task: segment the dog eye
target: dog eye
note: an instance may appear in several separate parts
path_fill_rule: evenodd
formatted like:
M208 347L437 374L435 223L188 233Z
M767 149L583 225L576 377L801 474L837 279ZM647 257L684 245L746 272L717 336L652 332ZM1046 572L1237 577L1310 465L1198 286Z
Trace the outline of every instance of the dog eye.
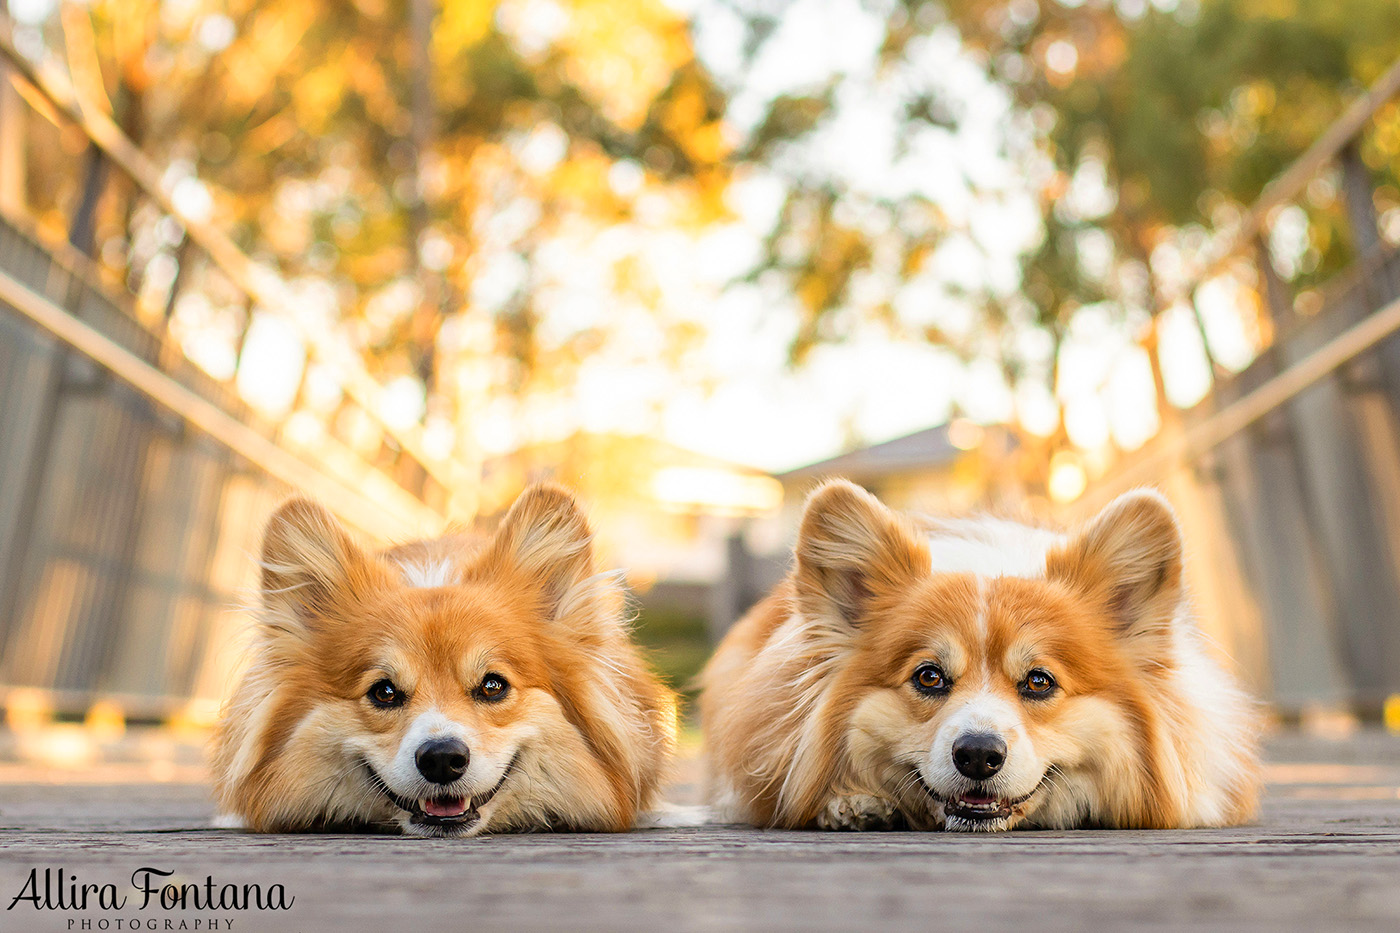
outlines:
M493 673L486 676L475 692L478 698L488 701L497 701L503 698L509 689L509 685L503 677Z
M948 692L951 686L941 669L934 664L925 664L917 668L912 677L911 681L915 688L921 692L930 695L940 695Z
M1053 692L1057 685L1056 681L1046 670L1036 668L1030 671L1026 676L1020 687L1022 694L1030 697L1043 698Z
M372 704L381 708L395 708L403 705L407 698L405 694L401 691L388 679L381 679L372 685L367 695Z

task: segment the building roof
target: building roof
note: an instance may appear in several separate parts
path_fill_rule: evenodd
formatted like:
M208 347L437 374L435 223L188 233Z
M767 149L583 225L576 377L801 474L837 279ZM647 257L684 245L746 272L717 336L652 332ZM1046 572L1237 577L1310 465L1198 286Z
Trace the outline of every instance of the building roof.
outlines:
M777 479L784 482L830 475L839 475L851 478L876 478L913 469L937 468L951 464L961 451L951 443L948 434L948 425L944 424L816 462L776 475Z

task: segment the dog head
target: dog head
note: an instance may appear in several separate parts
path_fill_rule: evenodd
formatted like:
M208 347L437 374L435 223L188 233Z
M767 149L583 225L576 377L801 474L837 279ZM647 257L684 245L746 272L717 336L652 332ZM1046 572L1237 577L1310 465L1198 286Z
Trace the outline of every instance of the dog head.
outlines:
M796 593L800 611L837 659L828 705L840 726L846 780L892 797L915 825L961 830L1003 830L1041 815L1057 825L1097 814L1137 813L1162 804L1150 785L1155 688L1170 660L1170 639L1181 598L1181 540L1173 514L1163 499L1151 492L1133 492L1117 499L1075 537L1049 540L1041 572L1026 576L936 571L931 565L927 533L850 483L832 483L817 492L807 506L797 545Z
M616 574L595 574L589 528L570 495L555 487L534 487L519 498L490 542L475 551L449 539L373 554L362 551L323 508L302 499L286 503L269 522L262 554L262 657L236 697L254 721L228 730L239 751L228 763L229 786L248 785L242 797L255 825L304 827L320 823L392 821L410 835L457 835L509 828L564 826L623 829L655 787L659 762L670 740L673 703L630 646L624 619L624 595Z

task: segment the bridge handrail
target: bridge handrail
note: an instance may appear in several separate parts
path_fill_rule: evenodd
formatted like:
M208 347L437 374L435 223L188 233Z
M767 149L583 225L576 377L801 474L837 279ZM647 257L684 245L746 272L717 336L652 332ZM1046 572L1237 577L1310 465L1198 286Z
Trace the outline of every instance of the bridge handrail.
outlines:
M1121 458L1069 508L1069 512L1088 514L1122 491L1156 480L1165 470L1209 451L1400 330L1400 302L1391 302L1232 403L1180 430L1168 425L1141 448ZM1306 151L1266 185L1237 226L1219 234L1196 269L1184 279L1184 284L1157 306L1159 313L1184 299L1193 301L1196 290L1231 260L1255 248L1268 229L1270 213L1298 196L1323 167L1344 155L1383 106L1400 95L1400 59L1396 60L1366 93L1353 102ZM1268 262L1267 254L1257 254L1256 262Z
M1395 300L1365 318L1245 395L1199 422L1171 435L1163 437L1153 449L1108 476L1075 504L1075 511L1091 511L1121 492L1153 481L1171 467L1207 452L1266 416L1336 370L1400 331L1400 300Z
M180 209L163 186L158 168L106 114L95 108L85 107L68 78L50 64L35 64L14 45L10 20L0 15L0 58L65 118L78 127L133 184L159 204L162 210L183 224L186 234L253 303L278 313L296 328L314 358L334 371L343 390L365 413L451 495L466 480L451 462L430 455L423 441L421 426L390 423L378 408L382 387L349 349L308 324L296 312L279 276L254 264L221 229Z
M377 538L414 537L441 525L441 516L405 491L393 502L369 499L360 492L279 447L255 429L249 427L56 304L29 289L5 272L0 270L0 299L39 327L104 368L150 400L168 410L281 481L325 501L344 519Z

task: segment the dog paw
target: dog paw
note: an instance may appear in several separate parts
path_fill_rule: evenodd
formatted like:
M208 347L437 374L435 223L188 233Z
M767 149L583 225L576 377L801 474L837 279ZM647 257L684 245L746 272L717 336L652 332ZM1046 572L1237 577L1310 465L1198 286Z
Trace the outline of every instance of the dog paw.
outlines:
M898 824L898 814L894 804L890 799L868 795L854 794L834 797L817 816L817 824L819 828L830 830L855 831L872 831L894 829Z

